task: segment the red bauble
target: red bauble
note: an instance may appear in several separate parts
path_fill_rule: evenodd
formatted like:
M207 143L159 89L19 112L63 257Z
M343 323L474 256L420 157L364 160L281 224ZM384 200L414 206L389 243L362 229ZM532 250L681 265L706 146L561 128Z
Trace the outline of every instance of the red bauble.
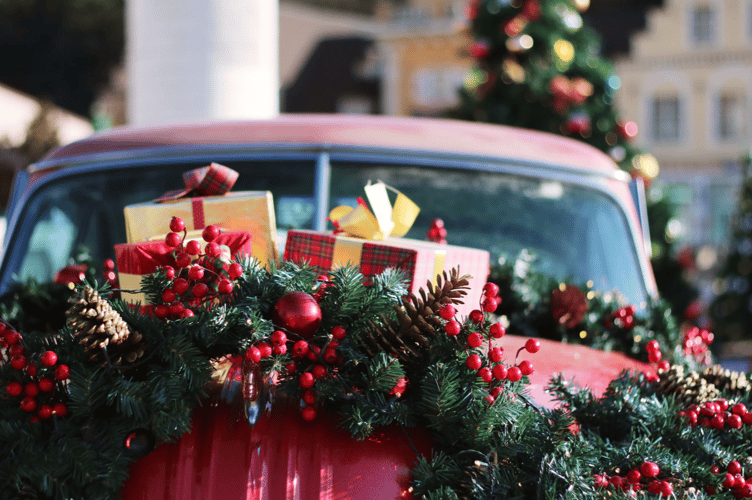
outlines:
M176 257L175 263L178 268L184 268L190 265L191 261L191 258L187 253L183 252L179 252Z
M532 363L531 362L527 360L523 360L518 366L520 370L523 375L530 375L534 372L534 368Z
M38 412L38 414L39 418L44 419L48 419L52 417L53 413L53 409L51 405L47 404L42 404Z
M341 326L338 325L334 327L333 328L331 332L332 336L335 340L340 341L344 340L346 336L346 330Z
M232 282L226 279L221 279L218 285L218 292L221 294L226 295L231 293L233 289L233 287Z
M26 367L27 363L25 356L18 355L12 357L10 363L12 367L13 368L17 370L21 370Z
M287 293L280 298L273 307L273 319L274 324L299 335L305 339L310 339L318 329L321 322L322 316L320 306L312 296L304 292L295 291Z
M550 309L554 320L570 329L576 327L583 319L588 309L588 305L586 295L579 288L569 285L565 285L553 290L550 302Z

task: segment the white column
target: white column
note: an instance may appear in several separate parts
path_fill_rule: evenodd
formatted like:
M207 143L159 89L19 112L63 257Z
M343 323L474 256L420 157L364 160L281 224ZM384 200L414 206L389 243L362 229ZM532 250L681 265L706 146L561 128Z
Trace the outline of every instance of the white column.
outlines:
M126 61L128 76L127 110L129 124L137 125L230 119L253 119L274 117L279 111L278 57L279 21L278 0L126 0Z

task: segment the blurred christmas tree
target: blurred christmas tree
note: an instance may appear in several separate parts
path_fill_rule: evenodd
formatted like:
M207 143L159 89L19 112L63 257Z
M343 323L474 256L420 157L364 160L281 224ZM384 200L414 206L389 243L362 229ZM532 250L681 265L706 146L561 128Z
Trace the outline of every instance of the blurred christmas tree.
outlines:
M473 41L468 50L475 63L460 92L461 104L447 113L449 117L510 125L561 134L583 141L605 152L625 171L650 183L658 173L658 163L655 157L638 149L632 142L639 129L634 122L621 119L614 105L615 94L621 83L609 61L600 56L600 36L585 24L581 15L589 6L589 0L471 0L467 11ZM665 218L666 203L652 206L650 235L661 235L657 242L663 250L653 263L657 274L665 278L658 284L671 283L661 291L665 299L681 313L697 292L684 280L680 268L674 265L669 248L665 248L663 236L671 216Z
M738 210L731 228L731 239L726 260L719 274L719 292L711 308L711 313L714 323L714 328L718 335L725 340L737 340L749 335L749 326L752 322L752 288L750 280L752 279L752 180L749 176L749 166L752 160L748 152L742 160L745 166L744 182L741 188Z

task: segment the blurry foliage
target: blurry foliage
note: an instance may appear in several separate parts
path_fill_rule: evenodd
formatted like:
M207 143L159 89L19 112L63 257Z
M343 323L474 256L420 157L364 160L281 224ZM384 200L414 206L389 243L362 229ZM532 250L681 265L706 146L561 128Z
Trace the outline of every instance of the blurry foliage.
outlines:
M0 0L0 44L3 48L0 58L0 82L26 93L51 100L54 104L82 115L89 116L91 105L97 94L108 81L111 70L121 62L124 44L124 0Z

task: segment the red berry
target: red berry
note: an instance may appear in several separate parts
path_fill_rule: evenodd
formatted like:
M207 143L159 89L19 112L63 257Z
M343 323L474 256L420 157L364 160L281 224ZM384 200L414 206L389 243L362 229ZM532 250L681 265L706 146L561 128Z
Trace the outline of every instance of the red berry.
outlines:
M623 489L624 485L624 480L622 477L618 476L612 476L609 481L612 486L617 489Z
M732 413L741 417L742 416L748 412L747 406L742 403L737 403L732 406L731 411Z
M65 403L59 402L54 404L53 409L53 413L59 417L63 417L67 415L68 411L67 405Z
M278 356L280 356L286 354L287 350L287 348L286 344L279 344L281 345L277 345L273 346L272 351L273 355Z
M272 334L270 338L271 340L273 345L278 345L283 344L287 342L287 337L285 333L283 331L279 330L275 330Z
M536 353L540 350L541 344L539 340L537 339L532 338L527 340L525 344L525 348L528 352L532 353Z
M716 404L719 405L719 411L727 411L729 407L729 403L728 400L722 398L715 401Z
M113 271L115 268L115 263L113 259L109 258L103 261L103 270L106 271Z
M733 414L727 418L726 423L730 428L735 429L739 429L742 427L743 423L742 419L739 415Z
M173 281L173 289L176 293L180 295L185 294L188 290L190 286L188 281L182 278L178 278Z
M19 344L13 344L15 345L11 345L8 349L8 356L12 357L15 356L20 355L24 355L25 353L25 349L23 345Z
M181 244L182 239L181 235L176 232L171 232L166 235L165 240L165 245L169 248L174 248Z
M184 231L186 227L184 222L182 218L175 216L173 216L170 222L169 226L171 231L176 232L176 233Z
M491 390L490 394L496 399L498 398L500 393L501 393L502 389L501 387L495 387Z
M494 312L497 308L497 304L496 300L492 297L486 297L482 300L481 305L483 311L490 313Z
M180 268L184 268L189 266L191 262L191 256L184 252L179 252L176 257L175 262L177 267Z
M21 355L17 355L12 357L10 362L11 366L12 367L17 370L21 370L26 367L27 361L26 357Z
M477 375L486 383L491 382L492 378L493 380L493 375L491 370L487 367L484 367L479 370Z
M720 473L720 469L717 465L713 465L712 467L711 465L710 472L713 474L718 474Z
M36 364L34 363L29 363L27 367L26 368L28 375L32 377L36 377L38 372L38 368Z
M653 494L660 494L661 492L661 481L657 480L653 480L648 484L647 488L648 492L652 493Z
M23 388L20 382L16 381L11 381L6 387L6 391L10 396L15 397L19 396L23 392Z
M657 340L652 340L648 342L646 346L646 350L649 352L658 351L660 348L659 344Z
M452 320L456 314L456 310L453 305L449 304L444 304L439 311L439 316L443 319L447 321Z
M333 327L331 331L332 337L337 340L340 341L344 340L346 336L346 331L342 326L336 325L338 326Z
M594 481L594 486L597 488L605 488L608 486L609 482L608 477L604 474L594 474L592 477Z
M221 250L219 245L215 242L211 242L206 244L205 251L206 255L212 258L217 258L221 256Z
M634 325L634 317L632 316L627 316L622 319L622 326L625 328L632 328Z
M325 350L323 354L323 358L326 363L333 364L337 362L338 356L336 350L330 347Z
M713 416L710 422L710 427L718 430L723 429L723 428L725 424L725 420L724 415L720 413Z
M55 385L55 383L53 379L49 377L44 377L39 380L38 384L39 388L42 392L50 392L54 389Z
M5 331L9 328L6 323L0 322L0 336L4 335Z
M185 252L190 255L195 256L201 254L201 245L198 241L194 240L189 240L185 246Z
M42 423L38 416L34 415L29 418L29 423L30 425Z
M203 239L207 242L213 242L220 234L220 230L217 226L213 225L209 225L203 230L202 235Z
M741 474L742 470L742 468L739 462L737 461L731 461L727 466L727 471L732 474L736 475L737 474Z
M314 384L316 380L314 376L311 372L304 372L299 378L299 383L300 387L306 389L310 389Z
M168 308L171 316L175 318L180 318L185 310L185 306L180 302L178 302L171 304Z
M523 375L531 375L534 371L534 367L532 363L531 362L527 360L524 360L518 364L520 370Z
M661 481L660 488L660 492L661 496L667 497L671 496L673 492L673 488L672 484L666 481Z
M37 414L38 414L39 418L45 420L43 419L48 419L52 417L53 413L53 411L52 407L48 404L42 404Z
M252 346L246 350L245 355L245 360L254 363L258 363L261 358L261 354L260 350L256 347Z
M492 337L496 338L500 338L504 336L505 334L505 328L499 323L495 323L490 326L490 330L489 330Z
M445 328L446 334L452 336L456 336L460 333L461 329L461 327L460 323L455 320L451 320L446 323Z
M496 284L491 282L487 282L483 287L483 292L486 297L493 297L497 296L499 292L499 288Z
M501 364L498 364L493 367L492 373L495 379L500 380L504 380L507 376L507 370L505 366Z
M467 343L469 347L474 348L480 347L483 343L483 338L481 334L476 332L473 332L469 334L467 339Z
M749 413L745 413L742 417L743 423L746 425L752 425L752 412L747 412Z
M659 362L657 368L659 372L664 372L669 370L670 368L670 364L665 360Z
M639 470L635 468L629 471L626 476L627 481L632 484L639 484L642 476Z
M204 298L209 292L208 286L204 283L196 283L191 290L193 296L199 299Z
M161 298L164 303L169 304L176 300L177 296L176 292L173 289L169 288L162 293Z
M327 368L322 365L315 365L312 369L312 374L316 380L320 380L326 377L327 373Z
M68 379L70 375L70 370L68 366L64 364L60 364L55 368L54 373L54 377L58 380L64 381Z
M651 363L656 363L661 360L663 354L659 351L650 351L648 354L648 358Z
M312 390L309 389L303 392L302 401L309 405L315 404L316 400L316 393Z
M646 461L640 466L640 471L643 476L647 478L651 478L655 477L659 474L660 470L659 466L655 463Z
M472 311L471 312L469 316L472 321L476 324L482 324L482 323L484 319L484 313L477 309Z
M482 365L482 361L480 357L480 356L473 354L469 356L468 357L466 361L466 366L470 369L474 371L476 371L480 369Z
M243 274L243 269L242 265L236 262L231 264L230 265L228 269L228 274L230 278L234 280L235 279L239 277Z
M722 485L725 488L732 488L735 484L736 481L734 476L730 473L726 473L723 480Z
M19 343L21 339L21 335L20 333L16 331L11 329L12 330L7 330L4 334L4 338L8 345L13 345Z
M273 351L272 346L265 342L262 342L258 344L258 348L260 352L262 360L263 359L265 359L271 356Z
M26 412L33 412L36 408L37 404L35 398L26 396L28 397L23 398L20 404L21 409Z
M493 348L492 348L489 354L489 358L490 358L492 362L496 363L500 362L503 356L503 349L499 347L495 347Z
M164 269L165 277L170 280L174 279L175 275L175 271L173 267L169 266L164 266L163 271Z
M58 357L54 351L45 351L40 358L42 365L46 367L50 367L54 366L57 362Z
M166 305L162 304L155 307L154 312L155 316L159 319L165 319L169 314L169 309Z
M188 275L189 279L195 281L201 280L204 277L205 271L203 267L199 265L194 265L189 268Z
M309 405L310 406L305 406L301 411L301 415L304 420L309 422L315 420L317 416L317 412L315 408L314 407Z
M310 361L314 362L318 361L320 353L321 353L321 348L318 346L309 344L309 349L306 355L307 359L311 360Z
M225 295L229 294L232 292L233 288L232 282L226 279L221 279L218 285L218 292Z
M194 311L186 308L181 315L181 319L185 319L194 317L195 315Z
M293 346L292 350L292 354L293 358L297 359L301 359L306 356L309 350L309 344L304 340L297 340Z
M296 371L297 367L297 364L293 361L292 361L285 364L285 369L287 373L288 374L292 374Z
M490 407L492 405L493 405L496 399L493 395L490 394L485 397L485 399Z
M507 373L507 379L511 381L512 382L516 382L522 379L522 373L520 368L516 366L512 366L514 367L510 367Z

